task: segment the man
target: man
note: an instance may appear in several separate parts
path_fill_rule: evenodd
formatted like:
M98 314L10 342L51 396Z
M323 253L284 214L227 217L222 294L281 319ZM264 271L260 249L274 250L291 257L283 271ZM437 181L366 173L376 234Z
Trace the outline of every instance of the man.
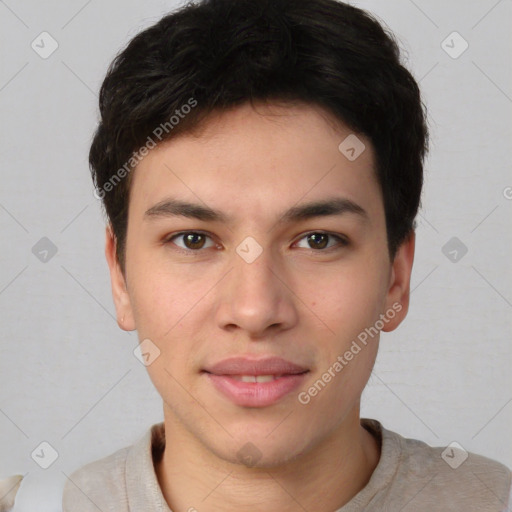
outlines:
M183 7L136 36L111 65L100 92L101 119L89 155L97 194L107 211L106 251L119 327L137 331L148 372L163 401L164 419L134 444L74 472L65 486L64 511L108 510L219 511L358 511L507 510L512 472L499 463L473 453L455 470L443 460L442 450L385 429L377 420L360 419L360 399L376 359L380 331L393 331L407 315L415 243L414 222L420 201L428 133L418 84L401 64L395 40L367 12L334 0L207 0Z

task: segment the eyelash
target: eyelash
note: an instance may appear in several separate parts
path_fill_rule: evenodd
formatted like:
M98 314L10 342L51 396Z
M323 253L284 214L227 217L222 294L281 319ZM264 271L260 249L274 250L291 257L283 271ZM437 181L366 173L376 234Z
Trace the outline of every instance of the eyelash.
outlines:
M326 249L308 249L312 252L317 253L329 253L335 250L339 250L349 245L348 240L340 235L336 235L332 233L323 231L312 231L304 234L296 243L309 236L315 234L320 234L327 235L337 240L339 244L338 246L334 246ZM182 236L190 234L197 234L212 238L208 233L201 231L181 231L183 232L176 233L164 240L164 245L172 244L173 240ZM174 244L177 251L191 256L195 256L205 250L203 248L195 250L191 249L185 249Z

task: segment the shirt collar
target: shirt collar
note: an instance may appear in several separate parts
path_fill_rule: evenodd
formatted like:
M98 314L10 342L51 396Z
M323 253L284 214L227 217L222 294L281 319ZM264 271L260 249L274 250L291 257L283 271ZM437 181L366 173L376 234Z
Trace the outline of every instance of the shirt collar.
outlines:
M165 432L164 421L153 425L139 441L133 445L127 456L126 463L126 485L129 509L134 512L153 510L157 512L172 512L164 498L155 472L154 463L162 454L165 447ZM369 503L374 495L390 483L396 471L401 451L397 437L393 432L386 430L378 420L363 418L359 421L379 442L381 449L380 459L366 486L348 503L336 512L352 512Z
M152 426L146 433L133 447L128 453L126 461L126 485L129 509L134 512L144 512L150 510L158 512L172 512L168 506L163 496L157 477L154 466L153 457L160 456L165 446L165 432L164 423L162 422Z

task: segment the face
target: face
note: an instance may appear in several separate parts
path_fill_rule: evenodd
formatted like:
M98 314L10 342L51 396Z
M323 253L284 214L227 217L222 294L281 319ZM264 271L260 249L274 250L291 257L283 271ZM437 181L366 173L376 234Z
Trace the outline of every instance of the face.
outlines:
M161 353L146 369L164 402L164 413L219 458L235 462L248 441L257 447L260 466L273 466L305 453L342 427L347 419L359 414L359 400L371 372L378 347L378 330L393 330L406 315L414 247L413 235L399 250L393 262L389 261L382 195L374 171L375 160L370 141L358 135L365 148L356 159L338 147L351 133L343 124L333 125L327 114L314 106L260 106L255 110L249 104L211 118L200 135L182 135L151 150L134 172L130 199L126 248L126 276L122 275L116 260L113 238L108 228L106 253L110 268L119 325L126 330L137 329L140 341L148 339ZM233 383L233 377L213 377L204 370L236 355L257 361L276 356L308 370L300 376L282 377L286 383ZM194 208L180 209L172 201L186 202L217 212L194 216ZM331 208L303 208L308 204L331 201ZM258 396L245 393L251 384L261 390ZM234 390L234 396L221 390L226 387Z

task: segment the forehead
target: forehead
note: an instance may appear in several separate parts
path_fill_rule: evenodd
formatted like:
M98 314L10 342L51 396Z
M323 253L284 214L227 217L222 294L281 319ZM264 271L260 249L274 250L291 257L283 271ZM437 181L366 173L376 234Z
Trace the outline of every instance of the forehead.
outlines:
M366 202L371 208L381 196L375 175L373 150L369 140L358 134L357 139L364 149L356 159L350 160L340 149L340 145L355 135L344 125L318 107L307 105L284 106L272 105L244 105L218 114L205 121L197 131L169 139L150 151L138 165L132 178L132 196L134 209L145 211L170 196L194 203L203 203L223 211L231 218L236 217L238 212L252 213L254 219L264 215L269 208L277 212L302 200L309 201L327 197L342 196L358 204Z

